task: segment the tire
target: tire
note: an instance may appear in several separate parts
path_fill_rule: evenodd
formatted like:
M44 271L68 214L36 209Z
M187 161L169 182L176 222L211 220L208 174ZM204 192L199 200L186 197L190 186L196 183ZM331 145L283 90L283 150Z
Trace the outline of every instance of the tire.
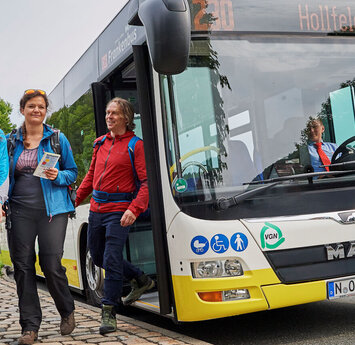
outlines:
M85 256L82 261L83 265L83 276L84 286L86 298L88 303L94 306L101 307L101 299L103 295L104 277L102 269L96 266L93 262L88 248L85 248Z

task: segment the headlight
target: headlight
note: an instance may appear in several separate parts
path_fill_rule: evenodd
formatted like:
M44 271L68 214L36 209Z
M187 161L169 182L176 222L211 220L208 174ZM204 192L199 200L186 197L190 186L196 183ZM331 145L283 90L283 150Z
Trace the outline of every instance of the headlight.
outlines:
M206 261L202 262L194 263L194 265L193 276L199 278L208 278L219 277L222 275L223 271L223 267L221 262L219 261Z
M225 271L227 275L234 276L239 276L243 275L243 269L241 263L237 260L226 260L224 264Z
M239 276L244 275L242 265L238 260L234 259L229 259L227 260L222 260L194 262L191 263L192 275L195 278L211 278L224 277Z

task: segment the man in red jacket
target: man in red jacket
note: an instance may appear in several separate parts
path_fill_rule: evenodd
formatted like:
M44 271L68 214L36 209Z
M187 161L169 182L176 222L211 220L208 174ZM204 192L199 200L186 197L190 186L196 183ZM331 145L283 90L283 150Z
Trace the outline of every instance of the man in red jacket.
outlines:
M122 98L114 98L106 106L106 122L109 133L95 140L92 161L88 172L77 191L76 204L77 206L91 193L88 233L88 245L93 261L96 265L105 269L104 294L102 301L102 320L100 330L100 335L116 331L117 327L116 320L116 309L121 298L123 277L133 281L133 288L130 294L123 300L124 304L129 304L137 300L142 293L154 286L154 282L139 269L123 258L123 249L131 226L140 214L147 209L149 199L143 143L141 139L136 142L134 150L134 163L131 163L128 145L133 137L137 138L133 131L135 124L133 123L134 113L132 104ZM136 177L141 185L136 196ZM135 178L132 164L134 164L136 174Z

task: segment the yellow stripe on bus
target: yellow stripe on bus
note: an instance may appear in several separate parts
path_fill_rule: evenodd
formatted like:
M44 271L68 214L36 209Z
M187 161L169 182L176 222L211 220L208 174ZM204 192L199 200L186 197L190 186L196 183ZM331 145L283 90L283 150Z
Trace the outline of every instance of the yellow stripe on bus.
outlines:
M292 284L286 285L282 284L262 287L271 309L274 309L289 306L313 302L323 300L327 298L326 287L326 281L318 281L314 282Z

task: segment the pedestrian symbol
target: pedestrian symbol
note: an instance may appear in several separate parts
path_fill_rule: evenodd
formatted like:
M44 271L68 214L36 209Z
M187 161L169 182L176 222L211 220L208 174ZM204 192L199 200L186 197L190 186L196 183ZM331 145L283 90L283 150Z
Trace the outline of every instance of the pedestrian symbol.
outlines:
M231 238L231 246L235 251L240 252L244 251L248 246L248 238L242 233L235 233Z

